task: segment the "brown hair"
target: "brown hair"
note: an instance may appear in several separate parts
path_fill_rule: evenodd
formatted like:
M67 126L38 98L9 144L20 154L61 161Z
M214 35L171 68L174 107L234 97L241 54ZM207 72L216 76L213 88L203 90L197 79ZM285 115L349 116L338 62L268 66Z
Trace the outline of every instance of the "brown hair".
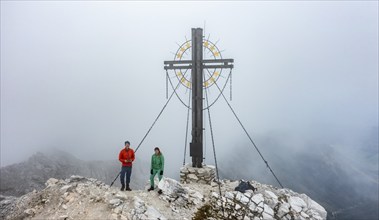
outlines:
M161 155L161 152L159 148L157 146L156 148L155 146L154 151L158 150L159 151L158 155Z

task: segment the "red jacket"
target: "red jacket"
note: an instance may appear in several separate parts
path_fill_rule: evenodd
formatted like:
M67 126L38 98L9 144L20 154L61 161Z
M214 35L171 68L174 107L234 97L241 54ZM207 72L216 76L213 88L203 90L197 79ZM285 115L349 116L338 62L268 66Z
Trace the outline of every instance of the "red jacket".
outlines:
M125 148L121 150L119 154L119 160L122 164L122 166L126 166L130 167L132 166L132 162L136 159L135 158L134 150L130 148L127 151ZM131 160L131 162L125 162L125 160Z

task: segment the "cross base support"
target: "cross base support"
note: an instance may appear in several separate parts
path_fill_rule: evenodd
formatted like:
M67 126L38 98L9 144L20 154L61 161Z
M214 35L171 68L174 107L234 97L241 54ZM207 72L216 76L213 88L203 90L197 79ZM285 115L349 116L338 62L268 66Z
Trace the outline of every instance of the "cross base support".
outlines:
M182 184L197 183L211 185L217 184L214 181L216 177L216 170L214 166L209 165L205 165L204 164L202 168L198 168L192 167L192 165L191 164L187 164L181 168L180 171L180 181Z

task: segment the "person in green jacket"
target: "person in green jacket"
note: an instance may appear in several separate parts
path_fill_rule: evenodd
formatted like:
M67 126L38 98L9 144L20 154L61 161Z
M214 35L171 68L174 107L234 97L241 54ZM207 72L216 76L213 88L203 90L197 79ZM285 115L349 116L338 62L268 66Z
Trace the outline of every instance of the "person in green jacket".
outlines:
M162 177L164 169L164 157L159 148L157 147L153 150L156 152L152 155L151 162L151 167L150 174L151 172L150 181L151 187L147 190L149 191L154 190L154 178L156 174L158 174L159 182L162 178Z

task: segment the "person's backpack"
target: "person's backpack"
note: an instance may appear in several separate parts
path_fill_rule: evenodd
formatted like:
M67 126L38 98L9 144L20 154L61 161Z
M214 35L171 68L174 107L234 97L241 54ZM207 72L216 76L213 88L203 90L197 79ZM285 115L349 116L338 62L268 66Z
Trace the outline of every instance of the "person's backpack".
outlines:
M240 182L238 186L236 188L235 186L235 191L239 191L240 192L245 193L246 190L250 190L255 191L256 189L255 187L250 184L250 182L242 180L240 180Z

